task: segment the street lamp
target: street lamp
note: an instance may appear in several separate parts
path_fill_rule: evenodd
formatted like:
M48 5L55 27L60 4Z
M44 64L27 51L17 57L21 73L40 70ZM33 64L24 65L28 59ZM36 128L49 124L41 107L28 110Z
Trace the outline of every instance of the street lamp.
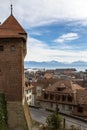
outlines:
M58 116L59 112L58 103L57 99L58 101L58 95L56 95L56 113Z
M58 116L59 113L58 102L56 100L56 113Z

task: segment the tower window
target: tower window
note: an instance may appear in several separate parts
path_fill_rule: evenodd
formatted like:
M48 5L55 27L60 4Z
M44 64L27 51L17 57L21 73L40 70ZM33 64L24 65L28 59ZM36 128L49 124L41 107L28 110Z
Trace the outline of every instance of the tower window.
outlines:
M11 51L15 51L16 49L14 45L11 46Z
M0 77L2 74L2 72L0 68Z
M0 45L0 51L4 51L4 46L2 45Z

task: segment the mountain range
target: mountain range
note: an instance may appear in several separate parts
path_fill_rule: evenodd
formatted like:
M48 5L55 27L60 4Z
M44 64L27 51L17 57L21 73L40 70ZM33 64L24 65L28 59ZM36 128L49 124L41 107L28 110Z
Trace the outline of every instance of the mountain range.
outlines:
M31 61L25 61L24 64L25 68L41 68L50 69L63 68L76 68L78 70L83 70L87 69L87 62L81 61L77 61L70 63L61 62L55 61L45 61L41 62Z

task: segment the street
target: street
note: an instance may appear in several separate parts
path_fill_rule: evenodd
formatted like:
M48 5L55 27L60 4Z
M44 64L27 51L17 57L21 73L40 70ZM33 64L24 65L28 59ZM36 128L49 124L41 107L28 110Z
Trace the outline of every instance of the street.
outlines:
M30 111L32 119L33 119L43 124L46 124L46 118L49 117L47 116L51 114L51 113L42 109L40 109L30 108Z
M43 109L30 108L30 111L32 119L33 119L43 124L46 124L46 119L48 116L49 114L50 116L51 112L46 111ZM71 118L66 116L62 116L61 114L61 117L66 119L66 127L69 128L72 126L70 125L74 125L76 127L80 128L80 130L87 130L87 123L80 121L76 119Z

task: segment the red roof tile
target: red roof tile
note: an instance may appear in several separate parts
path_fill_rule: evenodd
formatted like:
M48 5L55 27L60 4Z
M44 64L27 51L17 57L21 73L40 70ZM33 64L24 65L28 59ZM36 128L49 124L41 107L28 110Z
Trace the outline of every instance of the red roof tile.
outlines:
M46 90L49 91L57 91L57 88L63 88L65 89L61 92L66 92L64 93L69 92L76 92L78 90L84 90L84 88L77 84L72 84L74 83L70 80L66 80L60 79L51 86L48 86Z
M27 38L25 37L27 34L20 24L18 22L13 15L10 15L2 25L0 25L0 38L4 38L4 37L8 38L9 37L20 37Z

